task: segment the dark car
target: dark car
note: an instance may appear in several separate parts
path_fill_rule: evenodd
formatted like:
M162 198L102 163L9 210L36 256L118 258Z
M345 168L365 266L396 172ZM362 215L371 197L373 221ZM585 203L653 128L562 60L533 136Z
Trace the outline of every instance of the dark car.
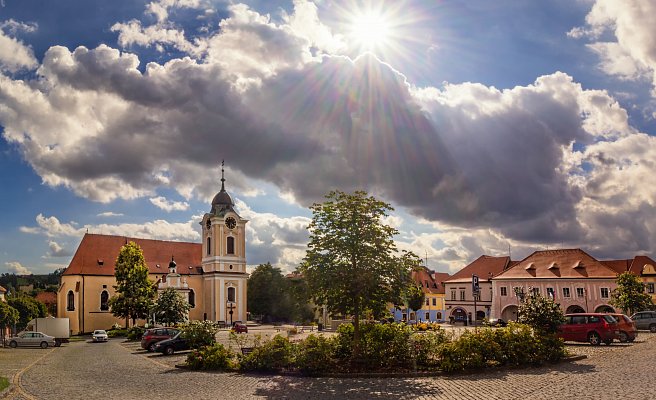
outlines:
M492 318L487 321L487 325L490 326L494 326L503 327L507 326L507 322L504 320L500 318Z
M615 313L610 313L618 322L619 334L619 338L620 342L633 342L637 336L637 330L636 323L630 318L627 315Z
M190 346L189 342L183 333L184 332L180 332L172 338L158 342L154 345L154 351L163 353L165 355L173 355L176 351L189 350Z
M565 316L566 322L558 327L558 336L567 341L588 342L593 345L599 345L603 342L609 345L616 339L619 339L619 329L617 321L614 317L608 314L594 313L577 313L575 314L568 314Z
M247 324L245 324L238 322L236 323L235 323L232 329L235 333L248 333L248 329L246 325Z
M180 332L178 329L168 328L156 328L154 329L149 329L145 331L142 337L141 343L141 347L151 352L155 351L155 344L163 340L169 339L173 337Z

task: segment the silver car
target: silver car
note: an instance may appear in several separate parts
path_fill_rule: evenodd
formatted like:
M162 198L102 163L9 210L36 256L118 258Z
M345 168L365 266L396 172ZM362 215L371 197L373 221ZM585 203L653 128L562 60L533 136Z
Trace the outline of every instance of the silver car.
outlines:
M656 311L641 311L643 312L638 312L632 315L631 319L635 322L637 329L648 329L652 332L656 332Z
M92 337L92 341L95 342L107 342L108 340L108 335L106 331L104 330L95 330L93 333Z
M55 338L51 336L44 334L40 332L22 332L16 336L9 339L9 347L15 348L19 346L34 347L48 348L50 346L55 346Z

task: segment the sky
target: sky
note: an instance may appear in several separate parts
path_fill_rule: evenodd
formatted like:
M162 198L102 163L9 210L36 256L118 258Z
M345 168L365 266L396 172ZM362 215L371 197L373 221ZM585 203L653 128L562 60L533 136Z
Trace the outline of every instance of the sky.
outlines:
M137 0L0 0L0 273L43 274L67 265L85 232L167 240L200 242L200 221L220 187L220 163L225 160L226 187L247 225L247 260L251 267L267 261L287 272L297 268L308 242L309 207L332 190L365 190L395 207L385 222L398 229L397 246L425 258L431 269L453 273L481 255L509 255L518 261L537 250L579 247L600 259L629 258L639 254L656 255L656 2L649 0L555 0L551 1L481 0L307 1Z

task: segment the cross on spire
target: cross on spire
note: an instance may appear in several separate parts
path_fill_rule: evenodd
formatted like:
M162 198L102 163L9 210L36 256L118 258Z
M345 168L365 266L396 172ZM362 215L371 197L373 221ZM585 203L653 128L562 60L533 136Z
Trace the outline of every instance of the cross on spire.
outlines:
M224 160L222 160L221 167L221 190L223 191L225 190L224 185L225 180L224 175Z

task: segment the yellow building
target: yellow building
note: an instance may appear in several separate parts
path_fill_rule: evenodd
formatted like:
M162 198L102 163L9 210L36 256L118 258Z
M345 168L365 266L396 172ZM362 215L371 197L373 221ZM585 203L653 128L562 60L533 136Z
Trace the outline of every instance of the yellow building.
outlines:
M225 189L223 175L221 189L213 199L210 212L205 214L200 222L202 226L202 243L175 242L106 235L85 234L71 262L61 278L57 299L58 317L69 317L73 334L90 332L96 329L109 329L115 322L125 326L125 320L120 320L113 316L108 305L109 298L115 294L114 266L121 247L131 240L141 247L149 272L150 279L161 290L167 287L173 287L186 297L192 307L189 313L190 320L208 320L229 323L235 321L246 321L247 287L245 225L248 221L240 217L235 210L233 201Z
M656 304L656 292L655 288L656 284L656 262L647 256L638 256L633 259L629 270L640 278L644 284L646 292L651 295L653 303Z

